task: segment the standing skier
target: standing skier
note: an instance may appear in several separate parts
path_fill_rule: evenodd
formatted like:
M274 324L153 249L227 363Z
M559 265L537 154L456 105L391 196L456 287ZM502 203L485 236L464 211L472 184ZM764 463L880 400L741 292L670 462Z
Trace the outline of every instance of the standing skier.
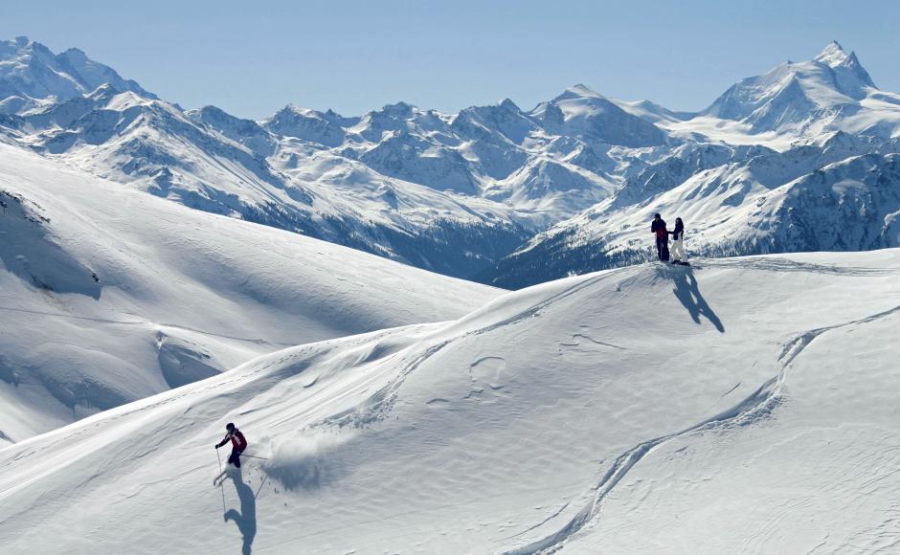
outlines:
M681 263L685 261L685 255L683 247L684 227L681 217L677 217L675 223L675 228L671 233L673 241L672 255L674 258L672 263Z
M655 234L658 257L660 261L669 261L668 238L668 233L666 227L666 222L662 219L660 213L655 213L653 221L651 225L651 232Z
M215 445L216 449L218 449L226 444L230 440L233 446L232 452L228 460L228 462L232 464L237 468L241 467L239 456L247 448L247 442L243 435L236 427L233 423L228 423L226 427L227 433L222 441Z

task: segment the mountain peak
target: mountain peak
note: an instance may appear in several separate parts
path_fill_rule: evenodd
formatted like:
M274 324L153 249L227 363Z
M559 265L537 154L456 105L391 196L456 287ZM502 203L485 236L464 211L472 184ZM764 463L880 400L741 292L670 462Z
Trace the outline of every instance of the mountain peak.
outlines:
M841 84L841 88L849 88L853 90L860 87L867 87L877 88L868 73L859 61L854 52L847 53L837 41L832 41L812 60L828 66L838 74L838 80ZM851 91L850 95L855 96Z
M497 105L500 107L508 110L515 111L520 111L519 107L509 98L505 98Z
M852 54L848 54L836 40L832 40L814 59L814 60L825 64L831 67L843 65L851 58Z
M0 64L0 89L6 97L16 99L0 110L5 113L25 111L47 103L61 103L77 97L89 95L105 84L109 84L119 92L131 91L145 98L152 99L158 98L142 88L134 81L124 79L112 68L90 59L82 50L71 48L58 55L42 44L22 35L11 41L6 40L0 41L0 61L15 63Z
M80 49L76 48L70 48L65 51L58 56L68 59L74 62L83 63L89 62L90 60L84 51Z
M584 97L589 96L599 97L601 95L587 86L580 83L566 89L566 93L570 93L575 95Z

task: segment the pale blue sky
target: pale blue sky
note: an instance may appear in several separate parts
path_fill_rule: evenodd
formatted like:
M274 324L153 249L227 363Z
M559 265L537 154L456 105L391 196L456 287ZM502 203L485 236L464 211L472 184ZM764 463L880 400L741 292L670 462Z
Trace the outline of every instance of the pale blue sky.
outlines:
M75 46L163 97L190 109L211 103L241 117L262 118L289 103L353 115L399 100L448 112L509 97L526 110L577 83L583 83L603 94L628 100L649 99L676 110L700 110L738 79L765 71L786 60L810 59L833 38L857 54L879 87L900 92L900 2L881 0L853 3L842 0L742 2L704 0L599 2L579 1L405 1L393 0L300 2L156 0L152 2L88 1L3 2L0 12L0 38L27 35L57 51Z

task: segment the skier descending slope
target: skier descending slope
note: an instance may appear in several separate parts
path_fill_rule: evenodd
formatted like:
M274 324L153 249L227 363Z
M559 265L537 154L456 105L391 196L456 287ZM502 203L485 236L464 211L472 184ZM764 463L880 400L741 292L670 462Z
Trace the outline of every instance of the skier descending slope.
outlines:
M674 231L668 233L672 234L673 244L672 253L673 259L673 263L678 264L687 264L683 246L684 236L684 225L682 220L679 216L676 220Z
M660 261L669 261L668 238L668 233L666 227L666 222L662 219L660 213L655 213L653 221L651 225L651 232L655 234L658 257Z
M236 427L233 423L228 423L226 427L227 433L223 440L214 446L218 449L226 444L230 440L233 446L232 453L227 461L237 468L240 468L240 454L247 448L247 442L243 434Z

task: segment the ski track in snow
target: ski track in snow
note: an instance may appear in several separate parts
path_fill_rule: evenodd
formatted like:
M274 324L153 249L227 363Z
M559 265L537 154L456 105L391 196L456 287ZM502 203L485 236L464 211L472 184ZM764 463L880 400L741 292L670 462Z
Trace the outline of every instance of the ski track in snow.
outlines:
M600 341L592 338L582 333L572 335L573 339L576 338L582 338L587 340L594 344L608 347L619 350L628 350L623 347L609 343ZM562 344L565 346L571 346L566 344Z
M781 367L776 375L768 380L749 396L733 407L709 419L681 431L642 442L619 456L593 489L597 492L590 503L583 508L557 532L524 546L505 551L503 555L546 555L562 549L566 542L599 517L602 503L633 467L658 447L674 439L711 430L751 425L770 416L781 402L781 394L791 363L816 339L827 332L849 326L868 323L900 312L900 306L867 317L800 333L785 343L780 357ZM554 518L552 517L513 536L517 537L537 528Z
M775 257L766 257L753 259L735 258L703 259L703 267L732 268L776 272L809 272L838 275L855 276L866 276L889 275L895 273L895 269L887 268L873 268L831 265L820 264ZM698 266L691 266L698 269Z
M395 401L397 393L409 376L426 361L454 342L480 335L511 325L523 320L540 314L541 310L584 289L588 288L616 273L629 271L629 267L609 271L599 276L582 281L554 295L531 307L494 324L457 335L431 346L399 372L393 380L370 397L363 407L355 407L334 415L319 423L318 426L327 426L336 425L340 427L351 425L355 427L368 426L384 418Z

